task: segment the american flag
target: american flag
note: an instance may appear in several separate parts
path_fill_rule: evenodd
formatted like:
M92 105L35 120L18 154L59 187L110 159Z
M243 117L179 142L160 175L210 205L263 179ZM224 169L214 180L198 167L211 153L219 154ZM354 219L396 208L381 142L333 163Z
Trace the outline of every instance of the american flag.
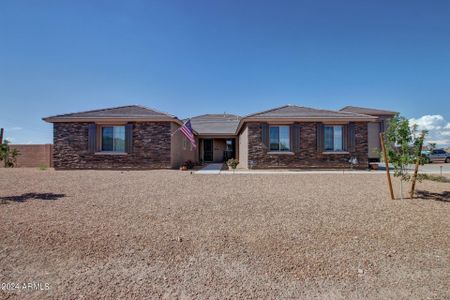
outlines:
M195 138L194 135L190 120L189 120L183 124L179 129L186 137L190 142L194 149L195 148L196 148Z

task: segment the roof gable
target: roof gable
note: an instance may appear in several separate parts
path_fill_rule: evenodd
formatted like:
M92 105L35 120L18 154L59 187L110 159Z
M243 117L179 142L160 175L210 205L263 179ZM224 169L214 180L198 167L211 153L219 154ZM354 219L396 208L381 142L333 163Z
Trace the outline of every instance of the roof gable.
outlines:
M90 120L113 119L118 119L131 120L135 119L144 120L178 120L175 116L142 106L138 105L127 105L129 106L124 106L101 109L92 110L80 112L57 115L44 118L45 121L50 122L60 122L72 120L73 121L80 120Z

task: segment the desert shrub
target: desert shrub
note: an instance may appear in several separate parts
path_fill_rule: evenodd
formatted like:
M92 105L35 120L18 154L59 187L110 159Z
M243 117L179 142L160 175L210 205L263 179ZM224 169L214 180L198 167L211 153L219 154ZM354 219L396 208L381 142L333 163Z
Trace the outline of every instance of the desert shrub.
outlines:
M20 152L16 149L11 149L9 145L9 141L5 140L4 141L0 146L0 161L4 161L4 167L7 168L11 168L15 167L17 162L17 158L20 154Z
M232 169L235 170L237 167L239 163L239 160L237 159L230 159L227 161L227 165Z
M44 171L48 169L47 165L43 164L40 164L38 167L39 170Z
M437 182L450 183L450 179L444 176L435 175L429 174L418 174L417 180L421 181L424 180L436 181Z
M190 161L192 160L189 160L185 161L182 165L182 167L186 167L187 169L191 169L195 166L194 162Z

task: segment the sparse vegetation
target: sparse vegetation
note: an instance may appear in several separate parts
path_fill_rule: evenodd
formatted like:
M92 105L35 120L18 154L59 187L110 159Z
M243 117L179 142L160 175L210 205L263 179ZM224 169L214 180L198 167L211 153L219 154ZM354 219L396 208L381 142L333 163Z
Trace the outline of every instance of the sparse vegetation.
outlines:
M232 169L235 170L237 167L239 163L239 160L237 159L230 159L227 161L227 165Z
M188 170L193 169L195 165L193 161L189 160L185 161L181 166L180 169L183 170Z
M39 170L44 171L48 169L47 165L43 164L39 165L38 168Z
M0 146L0 161L3 161L5 169L6 168L11 168L15 167L17 162L17 158L20 154L20 152L16 149L12 148L9 146L9 142L8 140L4 140L4 141Z
M450 178L448 178L444 176L428 174L419 174L417 178L417 180L421 181L424 180L436 181L437 182L450 183Z

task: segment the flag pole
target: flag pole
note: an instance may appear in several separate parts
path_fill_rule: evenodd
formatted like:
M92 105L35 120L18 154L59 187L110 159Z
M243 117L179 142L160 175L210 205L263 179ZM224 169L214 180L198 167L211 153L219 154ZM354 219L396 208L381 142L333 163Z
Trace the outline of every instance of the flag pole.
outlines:
M177 130L174 131L171 135L171 136L175 135L186 122L184 122L182 126L178 127Z

